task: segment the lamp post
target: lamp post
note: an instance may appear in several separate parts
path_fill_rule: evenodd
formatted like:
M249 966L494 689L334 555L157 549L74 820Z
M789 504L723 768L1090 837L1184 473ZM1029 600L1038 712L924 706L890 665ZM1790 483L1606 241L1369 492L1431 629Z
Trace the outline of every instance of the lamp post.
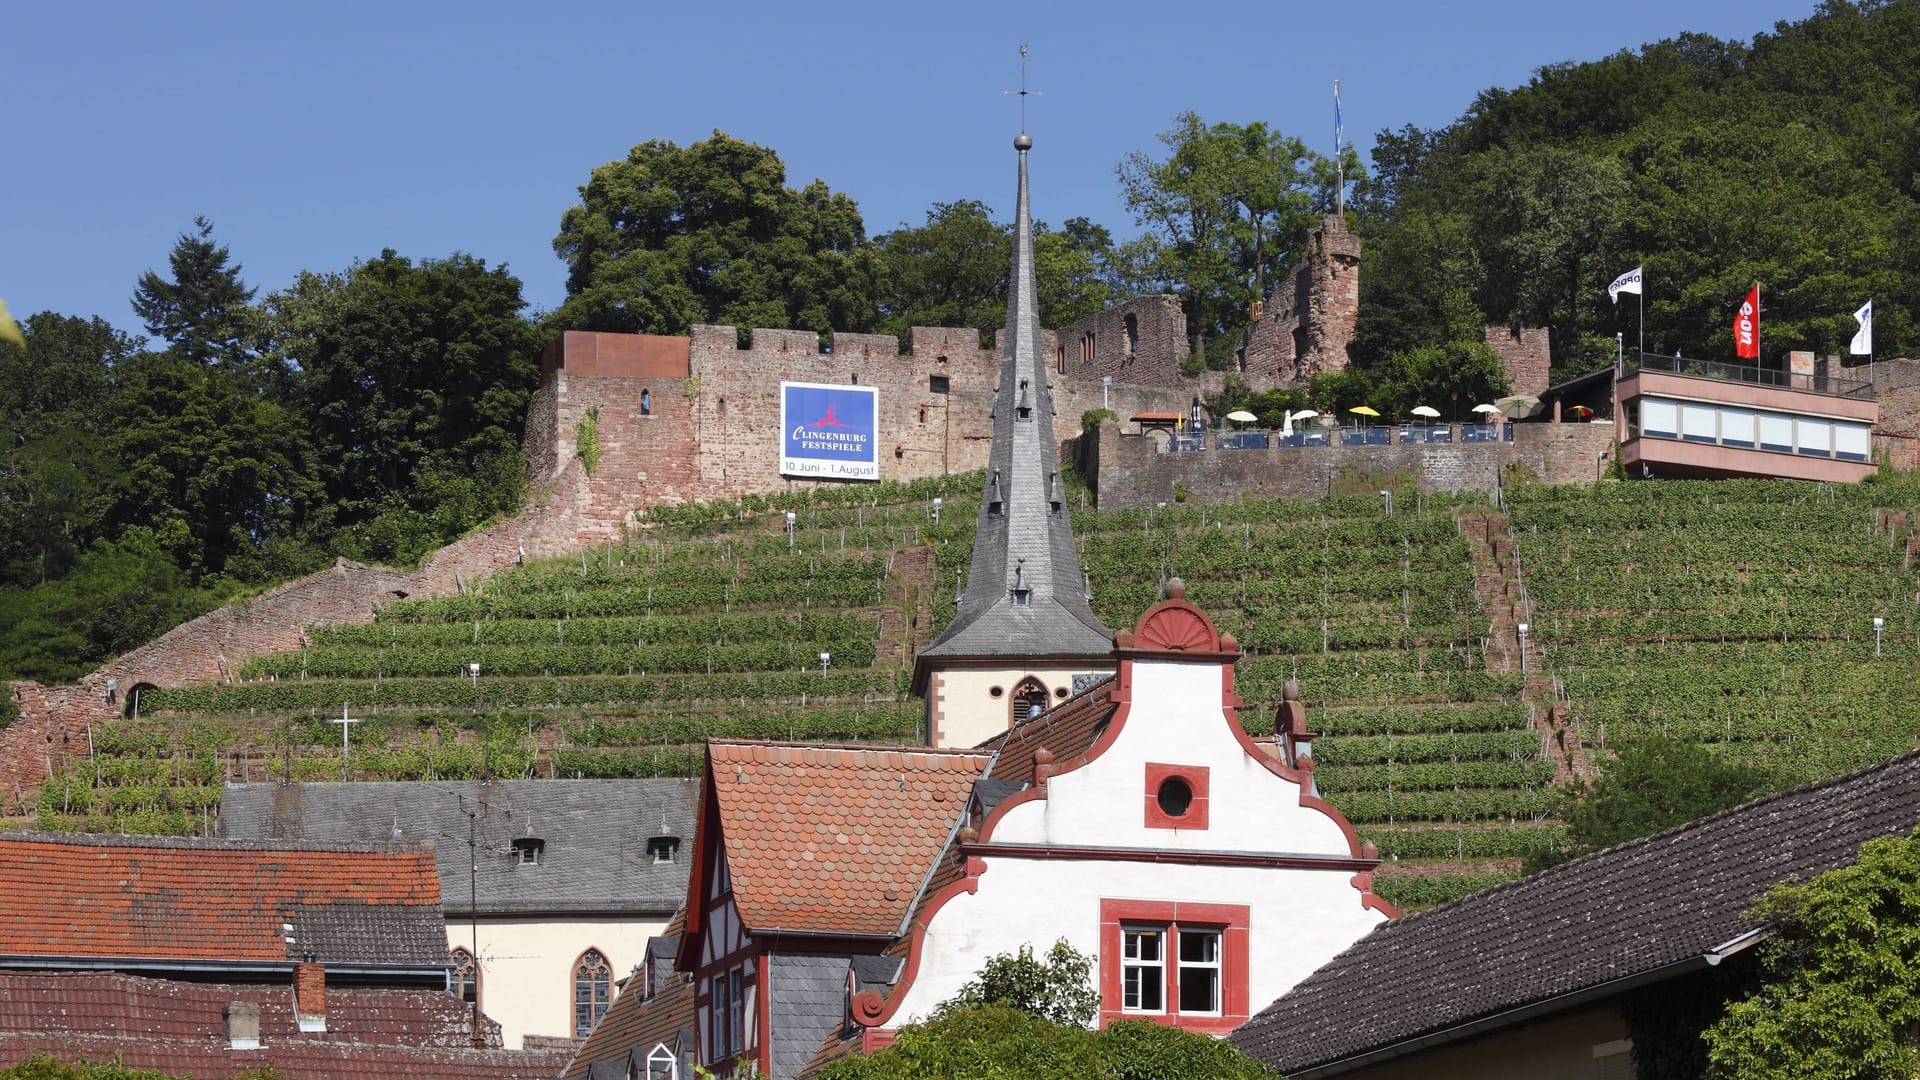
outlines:
M1521 651L1520 656L1521 672L1524 676L1527 670L1526 653L1530 628L1528 623L1522 622L1517 624L1517 633Z
M940 519L941 512L943 505L943 499L940 497L936 497L931 500L929 515L929 519L933 522L937 523Z
M785 522L785 530L789 537L789 543L790 555L794 549L797 516L794 511L789 510L785 512L784 518Z
M818 657L823 675L827 674L831 661L831 653L822 651L818 655Z
M1882 656L1882 636L1884 625L1884 618L1877 616L1873 618L1873 625L1875 636L1876 657Z
M1392 494L1390 490L1380 490L1379 495L1384 499L1384 509L1385 515L1389 517L1393 516L1393 505Z

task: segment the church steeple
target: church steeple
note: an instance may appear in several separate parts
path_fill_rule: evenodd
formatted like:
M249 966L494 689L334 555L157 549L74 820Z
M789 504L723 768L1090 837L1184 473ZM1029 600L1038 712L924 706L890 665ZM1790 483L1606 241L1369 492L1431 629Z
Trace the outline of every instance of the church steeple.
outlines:
M1019 161L1016 229L1000 378L993 413L993 440L968 580L955 620L918 657L914 681L916 691L925 693L930 667L995 660L1026 667L1082 664L1082 671L1109 665L1113 634L1091 612L1072 534L1054 432L1054 409L1042 347L1034 269L1028 187L1028 154L1033 140L1023 132L1014 139Z

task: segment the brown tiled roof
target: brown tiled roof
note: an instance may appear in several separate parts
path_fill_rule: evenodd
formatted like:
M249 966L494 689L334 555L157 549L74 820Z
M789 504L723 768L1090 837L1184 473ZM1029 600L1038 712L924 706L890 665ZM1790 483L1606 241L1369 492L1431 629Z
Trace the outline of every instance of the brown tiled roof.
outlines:
M1920 752L1854 773L1794 789L1597 853L1430 910L1381 925L1241 1027L1231 1038L1242 1049L1289 1075L1326 1066L1522 1008L1542 1006L1566 995L1604 993L1606 985L1700 957L1757 927L1747 911L1774 884L1849 864L1866 839L1909 832L1920 824Z
M992 769L993 779L1031 782L1035 752L1043 747L1053 755L1054 772L1064 772L1083 763L1086 755L1104 732L1117 707L1111 697L1116 681L1110 676L1036 717L1022 720L1008 730L981 743L978 749L999 754Z
M312 950L322 963L445 964L447 946L433 851L421 845L331 845L83 836L42 833L0 833L0 954L225 961L288 961Z
M494 1080L545 1080L563 1068L567 1054L501 1050L498 1024L482 1016L482 1048L472 1048L468 1032L469 1010L455 995L442 991L329 986L327 993L326 1032L299 1032L293 1013L290 986L186 982L105 972L0 974L0 1069L42 1053L64 1060L116 1061L131 1068L154 1069L178 1076L217 1077L273 1066L290 1080L331 1080L374 1075L437 1078L473 1077ZM223 1006L238 1000L259 1005L261 1050L229 1050L223 1032Z
M326 1032L300 1033L293 1010L292 984L206 983L128 975L114 972L0 973L0 1034L76 1034L190 1043L220 1038L225 1003L244 1000L259 1005L261 1037L269 1045L285 1040L470 1049L471 1008L455 995L442 990L328 986L326 994ZM481 1015L482 1044L495 1048L501 1045L499 1024Z
M564 1078L584 1078L595 1061L626 1061L637 1047L643 1060L655 1045L664 1042L672 1048L677 1031L694 1026L696 1018L696 992L690 976L677 972L669 963L658 970L659 986L653 998L642 998L643 979L638 975L631 978L566 1068ZM662 934L676 938L684 932L684 909L677 913Z
M551 1080L568 1058L565 1052L534 1051L423 1049L338 1043L296 1043L253 1050L228 1050L222 1041L194 1045L94 1036L0 1035L0 1066L14 1065L42 1054L63 1061L109 1062L131 1069L154 1070L172 1076L201 1078L226 1077L272 1068L286 1080L365 1080L369 1077L404 1077L410 1080Z
M988 764L988 754L973 751L711 741L709 762L736 905L744 925L755 931L783 930L889 936L898 932L925 875L951 835L972 785Z

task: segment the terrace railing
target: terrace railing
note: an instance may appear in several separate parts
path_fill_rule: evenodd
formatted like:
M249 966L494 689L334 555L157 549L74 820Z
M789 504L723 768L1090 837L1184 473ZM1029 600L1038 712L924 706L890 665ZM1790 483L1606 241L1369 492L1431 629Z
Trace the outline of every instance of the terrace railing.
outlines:
M1625 373L1630 374L1637 370L1662 372L1688 377L1743 383L1832 396L1870 399L1875 396L1874 384L1869 380L1817 373L1808 374L1784 370L1761 369L1757 366L1656 354L1640 353L1637 364L1629 360Z

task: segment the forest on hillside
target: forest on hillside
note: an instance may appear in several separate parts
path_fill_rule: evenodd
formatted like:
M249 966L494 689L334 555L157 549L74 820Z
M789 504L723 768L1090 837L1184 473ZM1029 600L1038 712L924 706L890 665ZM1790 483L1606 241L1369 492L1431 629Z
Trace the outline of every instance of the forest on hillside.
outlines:
M553 243L568 272L568 298L553 312L528 312L515 276L470 254L418 259L383 250L341 271L312 271L263 294L205 220L195 220L157 269L129 284L132 310L151 338L126 336L94 313L39 312L24 321L25 347L0 340L0 677L60 681L224 601L345 557L403 565L521 503L521 437L539 346L563 328L680 333L699 323L904 334L911 325L997 326L1003 321L1011 227L974 199L933 203L922 222L870 235L853 198L816 181L792 187L776 151L719 133L686 147L655 139L590 172ZM1796 348L1843 352L1860 303L1874 300L1880 354L1909 352L1920 294L1920 2L1833 2L1745 43L1688 35L1588 63L1545 66L1524 87L1485 90L1462 117L1441 129L1382 131L1369 170L1344 150L1349 226L1365 240L1361 316L1349 371L1320 379L1301 401L1368 402L1383 410L1499 390L1499 365L1479 336L1484 324L1550 325L1557 374L1579 374L1611 360L1616 333L1635 339L1637 306L1609 304L1604 285L1623 269L1645 265L1648 349L1727 357L1727 323L1748 286L1762 284L1765 357ZM1042 320L1058 326L1139 292L1177 292L1188 312L1192 368L1229 368L1253 304L1300 256L1314 223L1337 204L1334 163L1262 121L1212 122L1188 112L1114 170L1139 234L1122 239L1082 217L1035 229Z

